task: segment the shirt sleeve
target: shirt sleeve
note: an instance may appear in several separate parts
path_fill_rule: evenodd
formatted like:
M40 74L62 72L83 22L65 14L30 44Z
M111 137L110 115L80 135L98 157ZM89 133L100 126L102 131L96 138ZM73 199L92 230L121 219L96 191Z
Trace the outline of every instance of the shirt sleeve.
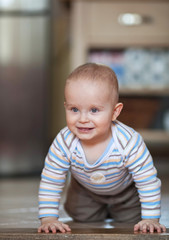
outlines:
M39 190L39 218L48 217L59 217L58 210L59 212L59 205L62 191L65 184L67 172L68 172L70 165L70 163L66 154L66 152L63 145L62 144L60 139L62 139L59 134L53 142L46 157L44 167L41 176L41 180Z
M161 183L160 179L157 178L157 171L153 163L153 160L141 136L136 132L131 139L127 146L125 150L125 164L133 178L135 185L138 190L141 206L142 219L147 219L160 218L161 214Z

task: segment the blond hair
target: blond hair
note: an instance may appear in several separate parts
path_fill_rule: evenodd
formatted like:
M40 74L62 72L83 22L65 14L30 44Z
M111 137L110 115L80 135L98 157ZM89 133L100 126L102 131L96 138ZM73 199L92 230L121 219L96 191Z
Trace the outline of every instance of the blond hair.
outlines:
M110 89L112 89L113 93L114 100L117 102L119 97L118 88L118 81L115 72L109 67L105 65L93 63L86 63L76 68L68 77L66 81L66 85L70 83L72 81L82 81L80 80L96 81L99 85L99 81L106 82L109 84Z

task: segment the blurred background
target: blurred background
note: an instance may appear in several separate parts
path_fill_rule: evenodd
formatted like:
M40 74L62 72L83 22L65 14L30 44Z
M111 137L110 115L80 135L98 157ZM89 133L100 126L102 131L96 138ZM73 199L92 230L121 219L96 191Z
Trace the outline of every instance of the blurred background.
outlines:
M43 166L45 156L53 139L61 128L65 126L65 120L63 103L64 99L63 92L66 77L75 67L86 62L96 62L109 65L117 74L120 87L120 99L124 104L124 110L118 119L140 131L156 162L162 169L168 173L169 159L169 32L168 28L169 16L169 1L106 1L97 0L93 1L39 0L0 0L0 173L1 177L22 176L28 176L39 175Z
M120 91L120 100L125 104L119 120L139 131L142 135L152 155L160 177L162 181L162 217L161 222L168 227L168 218L169 214L168 209L169 194L168 190L169 172L169 0L74 0L0 0L0 194L0 228L21 227L38 227L38 190L40 175L48 149L58 131L66 125L64 110L64 86L67 75L76 67L86 62L94 62L106 64L116 72L119 81ZM62 204L60 210L62 220L67 221Z
M63 96L62 87L64 80L68 73L68 48L69 44L68 33L68 17L66 4L62 5L59 1L37 0L0 0L0 172L1 176L19 176L39 174L42 168L44 159L50 144L59 129L65 125L63 114Z

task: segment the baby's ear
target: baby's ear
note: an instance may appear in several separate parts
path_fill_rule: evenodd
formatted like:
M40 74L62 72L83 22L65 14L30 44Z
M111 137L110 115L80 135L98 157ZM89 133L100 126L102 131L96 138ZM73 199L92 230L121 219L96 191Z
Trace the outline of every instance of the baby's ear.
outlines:
M114 109L112 117L112 121L115 121L120 114L123 108L123 104L121 103L117 103L114 108Z

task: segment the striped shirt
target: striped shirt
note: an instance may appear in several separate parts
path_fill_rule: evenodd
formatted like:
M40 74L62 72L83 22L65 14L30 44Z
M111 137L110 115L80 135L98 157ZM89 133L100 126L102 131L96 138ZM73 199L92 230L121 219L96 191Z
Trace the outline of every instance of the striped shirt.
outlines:
M138 192L141 204L142 219L160 218L161 183L157 176L157 172L153 164L152 158L140 134L131 128L118 121L112 122L112 139L101 157L93 164L89 164L86 159L84 152L79 139L66 127L60 131L60 132L54 140L45 159L45 165L42 172L39 193L39 218L51 216L58 217L59 205L61 195L66 179L67 174L69 170L78 182L91 191L97 194L104 195L110 195L114 196L125 189L134 181Z

